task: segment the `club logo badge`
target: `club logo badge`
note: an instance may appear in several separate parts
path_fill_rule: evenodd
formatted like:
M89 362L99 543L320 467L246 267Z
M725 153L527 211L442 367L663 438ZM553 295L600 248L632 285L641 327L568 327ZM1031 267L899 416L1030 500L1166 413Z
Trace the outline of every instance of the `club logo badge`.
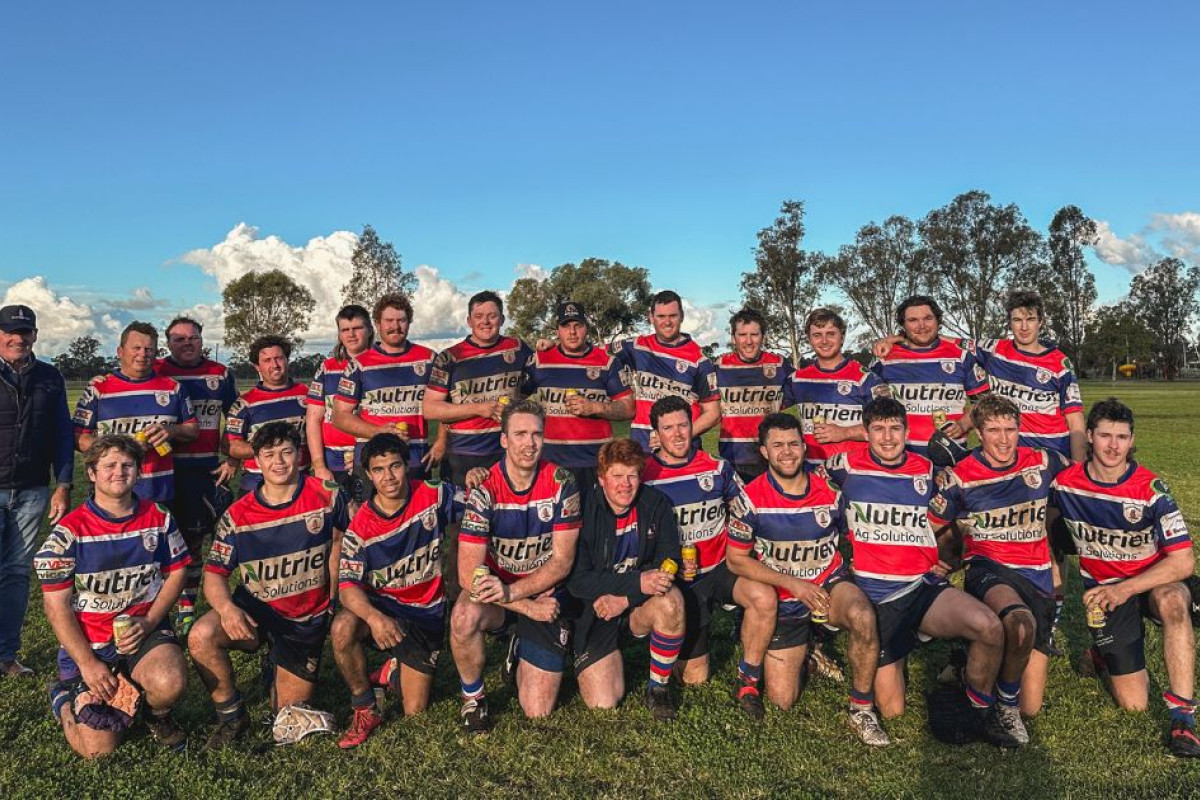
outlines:
M1126 521L1132 524L1137 524L1142 520L1143 514L1143 507L1140 505L1127 503L1123 505L1123 515Z
M220 377L215 375L210 375L205 377L205 384L209 391L217 391L220 387Z
M851 382L847 381L839 381L837 385L837 390L840 395L847 396L852 392L853 386Z
M1022 479L1029 488L1034 489L1038 489L1042 484L1042 478L1040 473L1037 469L1022 470Z
M168 406L170 402L170 396L168 392L162 391L157 391L154 393L155 401L159 406L164 407Z
M314 535L320 533L323 527L323 514L316 512L305 515L305 526L309 533Z
M594 381L600 378L601 370L599 367L588 367L586 371L587 378Z
M713 476L710 474L703 474L698 477L698 482L702 489L707 492L712 490L714 485Z
M777 365L773 364L764 364L762 369L764 378L769 380L774 379L777 373Z

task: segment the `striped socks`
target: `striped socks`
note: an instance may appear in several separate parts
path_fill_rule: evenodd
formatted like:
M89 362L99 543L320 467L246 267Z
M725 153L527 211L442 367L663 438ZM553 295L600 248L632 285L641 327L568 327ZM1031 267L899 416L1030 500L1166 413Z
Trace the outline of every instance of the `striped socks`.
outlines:
M671 636L652 630L650 637L650 681L665 686L669 681L672 670L678 658L684 636Z
M1004 705L1014 707L1019 704L1020 682L1010 682L998 680L996 684L998 702Z
M979 691L964 682L964 690L967 698L971 706L977 709L985 709L989 708L995 704L996 699L993 695Z
M463 681L460 677L460 685L462 694L465 701L469 701L473 700L478 701L484 697L484 686L482 677L481 677L472 682Z
M1190 727L1194 725L1196 703L1194 699L1184 698L1164 690L1163 699L1167 706L1172 722L1181 721L1185 723Z

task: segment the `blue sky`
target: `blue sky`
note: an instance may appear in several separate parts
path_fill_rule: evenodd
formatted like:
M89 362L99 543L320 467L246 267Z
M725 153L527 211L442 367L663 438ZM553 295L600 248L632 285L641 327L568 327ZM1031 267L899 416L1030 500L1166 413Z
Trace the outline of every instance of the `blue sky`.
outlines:
M98 317L139 311L138 297L162 310L215 302L223 272L177 262L188 251L213 251L240 222L293 247L370 222L402 252L406 266L429 265L458 292L511 284L519 265L551 266L593 255L649 267L656 286L680 286L698 306L737 300L736 274L750 266L755 231L770 222L784 197L806 200L809 248L831 250L851 239L859 225L897 213L918 216L973 187L1018 205L1043 230L1057 207L1072 202L1108 225L1112 240L1094 260L1103 298L1123 294L1130 274L1155 253L1200 246L1200 171L1195 36L1200 20L1195 4L893 3L507 3L408 4L162 3L12 5L0 33L0 91L6 120L0 127L0 291L32 276Z

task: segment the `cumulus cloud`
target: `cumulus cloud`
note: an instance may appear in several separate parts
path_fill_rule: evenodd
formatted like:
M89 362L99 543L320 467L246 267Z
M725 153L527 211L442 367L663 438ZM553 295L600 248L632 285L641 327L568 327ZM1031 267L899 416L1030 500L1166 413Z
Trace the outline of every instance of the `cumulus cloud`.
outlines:
M550 271L537 264L520 263L516 265L515 270L517 279L530 278L540 282L548 279L550 275Z
M1163 247L1170 255L1200 264L1200 212L1186 211L1178 213L1158 213L1153 216L1149 228L1161 234Z
M1132 234L1124 238L1115 234L1107 222L1097 220L1097 241L1093 249L1100 260L1111 265L1123 267L1131 272L1138 273L1157 258L1157 252L1142 234Z
M54 290L42 275L23 279L7 287L0 305L21 304L31 307L37 316L38 334L37 351L45 358L50 358L65 350L70 341L81 336L99 334L97 322L92 308Z
M721 350L728 344L729 338L727 327L729 314L728 308L723 304L704 306L696 306L685 298L683 302L684 318L681 328L683 332L687 333L702 347L716 342Z

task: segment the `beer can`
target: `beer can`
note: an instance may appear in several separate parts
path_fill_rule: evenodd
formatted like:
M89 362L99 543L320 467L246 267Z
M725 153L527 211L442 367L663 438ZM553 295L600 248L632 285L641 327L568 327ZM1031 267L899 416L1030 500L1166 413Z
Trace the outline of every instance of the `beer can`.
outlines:
M1098 605L1089 605L1086 610L1086 623L1089 628L1098 629L1105 627L1107 619L1105 611Z
M119 647L120 641L128 630L135 624L132 616L127 614L119 614L113 619L112 626L114 645Z
M937 409L933 411L932 418L933 423L936 429L941 429L946 425L948 420L946 411L941 409Z
M474 569L472 579L470 597L473 601L479 601L476 592L476 588L480 580L491 575L489 568L485 565L479 565Z
M158 455L166 457L172 453L172 447L169 441L165 440L154 447Z
M660 566L660 570L674 577L678 572L679 566L672 558L665 558Z
M818 611L815 607L810 613L810 619L813 624L820 625L824 625L828 623L828 617L827 612Z
M503 406L509 406L512 402L512 398L506 395L504 396L500 396L497 400L498 403Z
M822 413L818 413L813 416L813 425L823 425L827 423L827 418L825 414Z
M399 434L403 437L407 438L409 434L409 428L407 422L399 422L396 426Z
M580 393L577 389L571 388L566 389L564 394L566 398L569 398L579 396Z
M698 572L698 553L695 545L684 545L681 549L681 555L683 563L683 576L685 580L694 580Z

